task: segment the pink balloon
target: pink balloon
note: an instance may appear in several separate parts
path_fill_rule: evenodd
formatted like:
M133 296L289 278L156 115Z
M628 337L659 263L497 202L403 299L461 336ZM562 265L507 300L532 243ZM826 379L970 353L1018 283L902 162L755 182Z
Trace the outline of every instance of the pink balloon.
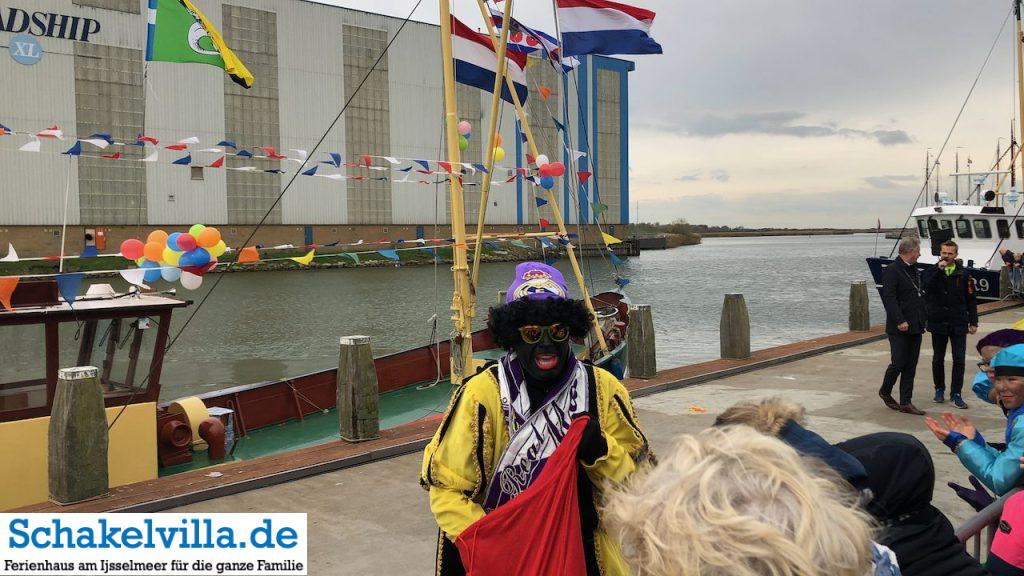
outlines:
M471 133L472 128L470 122L464 120L459 122L458 127L458 133L463 136Z
M178 251L187 252L196 248L197 246L197 240L193 235L186 233L181 233L177 239L177 244L180 250Z
M144 250L144 245L139 239L129 239L122 242L120 249L121 254L126 258L134 261L143 256Z
M564 175L565 171L565 165L561 162L556 162L549 164L551 175L558 177Z

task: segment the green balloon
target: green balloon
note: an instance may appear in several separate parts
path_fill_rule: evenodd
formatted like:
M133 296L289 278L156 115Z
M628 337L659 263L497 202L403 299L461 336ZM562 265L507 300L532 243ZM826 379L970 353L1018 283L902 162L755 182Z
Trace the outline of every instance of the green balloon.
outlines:
M189 230L189 234L198 239L200 233L205 230L206 226L201 224L196 224L191 226Z
M459 139L459 147L460 151L466 151L468 147L468 140L465 136L460 136Z

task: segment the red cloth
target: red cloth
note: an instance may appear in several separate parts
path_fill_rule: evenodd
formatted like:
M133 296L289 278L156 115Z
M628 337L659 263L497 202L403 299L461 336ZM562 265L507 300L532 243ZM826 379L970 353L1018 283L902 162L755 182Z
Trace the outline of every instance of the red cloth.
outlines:
M558 576L586 576L577 491L578 468L576 461L577 448L589 417L582 416L573 421L565 437L546 463L538 479L518 496L468 527L456 541L467 576L520 576L535 575Z
M1005 502L999 525L991 544L990 554L997 556L1006 563L1018 569L1024 569L1024 492L1019 492Z

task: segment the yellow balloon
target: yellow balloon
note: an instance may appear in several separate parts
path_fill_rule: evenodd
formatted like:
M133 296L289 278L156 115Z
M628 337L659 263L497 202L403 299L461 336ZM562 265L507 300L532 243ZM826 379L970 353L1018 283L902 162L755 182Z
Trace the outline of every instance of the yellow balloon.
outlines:
M505 150L499 146L494 148L494 161L499 162L503 161L505 157Z
M162 254L163 262L169 265L174 266L178 266L182 253L175 251L170 248L165 248Z
M219 240L217 244L207 249L212 257L217 258L226 252L227 247L223 240Z

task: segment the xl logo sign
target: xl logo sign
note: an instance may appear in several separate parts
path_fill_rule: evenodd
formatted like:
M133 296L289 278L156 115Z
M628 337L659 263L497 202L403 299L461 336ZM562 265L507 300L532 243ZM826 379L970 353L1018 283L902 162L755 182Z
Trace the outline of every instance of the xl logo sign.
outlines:
M11 38L9 45L9 51L12 58L17 62L24 65L32 65L37 63L42 57L44 52L41 45L37 39L31 36L24 34L20 34Z

